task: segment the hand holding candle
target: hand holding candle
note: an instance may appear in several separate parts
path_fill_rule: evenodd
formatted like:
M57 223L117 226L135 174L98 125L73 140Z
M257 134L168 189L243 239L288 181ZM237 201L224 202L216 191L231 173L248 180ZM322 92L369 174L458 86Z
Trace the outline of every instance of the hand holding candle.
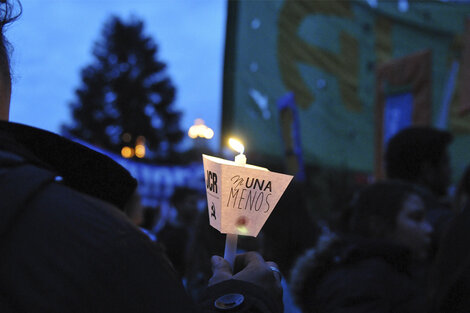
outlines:
M228 261L233 268L237 247L237 235L246 235L256 237L293 177L288 175L268 171L267 169L247 164L243 144L235 139L229 139L229 145L239 153L235 158L235 162L209 156L203 155L210 225L223 233L227 234L224 258Z

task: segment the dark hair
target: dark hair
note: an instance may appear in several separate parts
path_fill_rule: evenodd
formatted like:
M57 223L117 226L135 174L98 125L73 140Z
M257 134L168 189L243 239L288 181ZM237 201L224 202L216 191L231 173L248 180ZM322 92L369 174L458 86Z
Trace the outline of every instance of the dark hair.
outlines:
M356 194L345 213L344 222L345 228L343 232L369 237L380 238L393 231L396 226L396 217L402 209L404 201L412 194L421 195L419 188L412 184L400 181L392 180L377 182L367 186Z
M5 26L17 19L22 14L22 8L21 3L17 0L13 1L5 0L0 0L0 72L1 76L10 87L11 81L10 64L9 53L11 48L9 43L6 39L4 35Z
M453 136L449 132L425 126L413 126L400 131L390 139L387 145L384 159L385 163L385 170L388 178L393 179L401 179L409 181L416 181L420 174L421 165L425 162L429 162L433 165L437 165L441 161L445 154L447 147L453 140Z

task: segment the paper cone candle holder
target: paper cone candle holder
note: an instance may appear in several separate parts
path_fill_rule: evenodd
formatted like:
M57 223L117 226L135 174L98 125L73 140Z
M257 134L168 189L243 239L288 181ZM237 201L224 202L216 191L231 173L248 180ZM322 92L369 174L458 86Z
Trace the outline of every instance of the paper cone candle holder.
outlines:
M203 158L210 225L225 234L235 234L256 237L278 202L291 180L293 176L272 172L264 168L250 165L239 166L235 162L203 154Z

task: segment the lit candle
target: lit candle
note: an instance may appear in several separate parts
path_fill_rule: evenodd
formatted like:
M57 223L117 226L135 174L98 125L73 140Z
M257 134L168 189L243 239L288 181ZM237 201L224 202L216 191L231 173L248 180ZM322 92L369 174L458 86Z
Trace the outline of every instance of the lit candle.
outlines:
M237 241L238 237L237 234L227 234L226 239L224 257L229 263L233 271L234 267L234 263L236 255L237 245ZM239 166L245 166L247 161L246 157L243 153L244 151L244 147L242 143L238 140L230 137L229 142L229 146L233 149L239 153L239 154L235 156L235 164Z
M235 156L235 161L236 165L243 166L245 166L247 161L246 157L243 153L244 151L244 147L242 143L239 140L232 138L229 139L229 144L231 148L238 152L239 154Z
M293 176L270 172L265 168L247 164L247 159L244 153L244 147L242 143L231 138L228 143L236 151L235 162L203 154L203 160L205 173L206 191L208 204L209 224L226 236L224 257L231 267L233 273L237 249L237 241L238 235L251 236L256 237L293 177ZM246 192L258 194L258 188L262 188L270 194L262 194L262 201L257 202L248 200L237 194ZM251 185L247 184L249 178L253 179ZM238 208L245 207L243 211Z

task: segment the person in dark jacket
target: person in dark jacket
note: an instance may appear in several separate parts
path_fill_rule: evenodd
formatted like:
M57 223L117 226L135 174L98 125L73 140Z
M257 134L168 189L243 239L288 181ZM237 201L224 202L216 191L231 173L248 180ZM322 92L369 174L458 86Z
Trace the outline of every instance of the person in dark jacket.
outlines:
M348 228L341 234L322 238L315 248L308 250L297 262L293 270L291 284L295 300L303 312L327 313L344 312L356 313L363 312L401 312L424 312L426 295L423 278L422 268L414 267L427 257L432 228L424 217L425 212L423 202L414 186L397 181L377 182L363 189L352 203L346 215Z
M158 232L157 236L158 240L165 248L166 253L180 276L187 279L187 274L185 271L185 267L187 256L188 243L193 236L194 238L196 218L198 214L197 203L201 196L198 191L192 189L187 187L180 187L175 189L170 201L177 214L174 218L167 220L163 228Z
M450 221L448 226L444 232L440 243L440 247L431 271L429 286L429 299L428 313L459 313L470 312L470 251L468 247L470 236L470 202L467 201L464 208Z
M388 179L395 179L404 181L415 184L423 189L422 194L426 209L426 217L433 227L432 249L429 257L433 258L438 248L438 243L442 232L446 224L454 215L451 198L449 196L448 191L451 181L451 173L449 147L453 140L453 136L450 132L428 126L412 126L403 129L396 134L388 141L385 152L384 159L386 175Z
M233 273L227 261L217 256L212 257L213 276L206 294L198 305L191 302L170 262L162 251L121 212L136 189L136 182L127 171L109 158L52 133L8 121L11 85L8 56L3 35L4 26L15 18L15 2L2 0L0 4L0 190L0 312L200 312L217 312L221 309L248 312L282 312L282 291L274 263L264 261L260 254L250 252L237 256Z

